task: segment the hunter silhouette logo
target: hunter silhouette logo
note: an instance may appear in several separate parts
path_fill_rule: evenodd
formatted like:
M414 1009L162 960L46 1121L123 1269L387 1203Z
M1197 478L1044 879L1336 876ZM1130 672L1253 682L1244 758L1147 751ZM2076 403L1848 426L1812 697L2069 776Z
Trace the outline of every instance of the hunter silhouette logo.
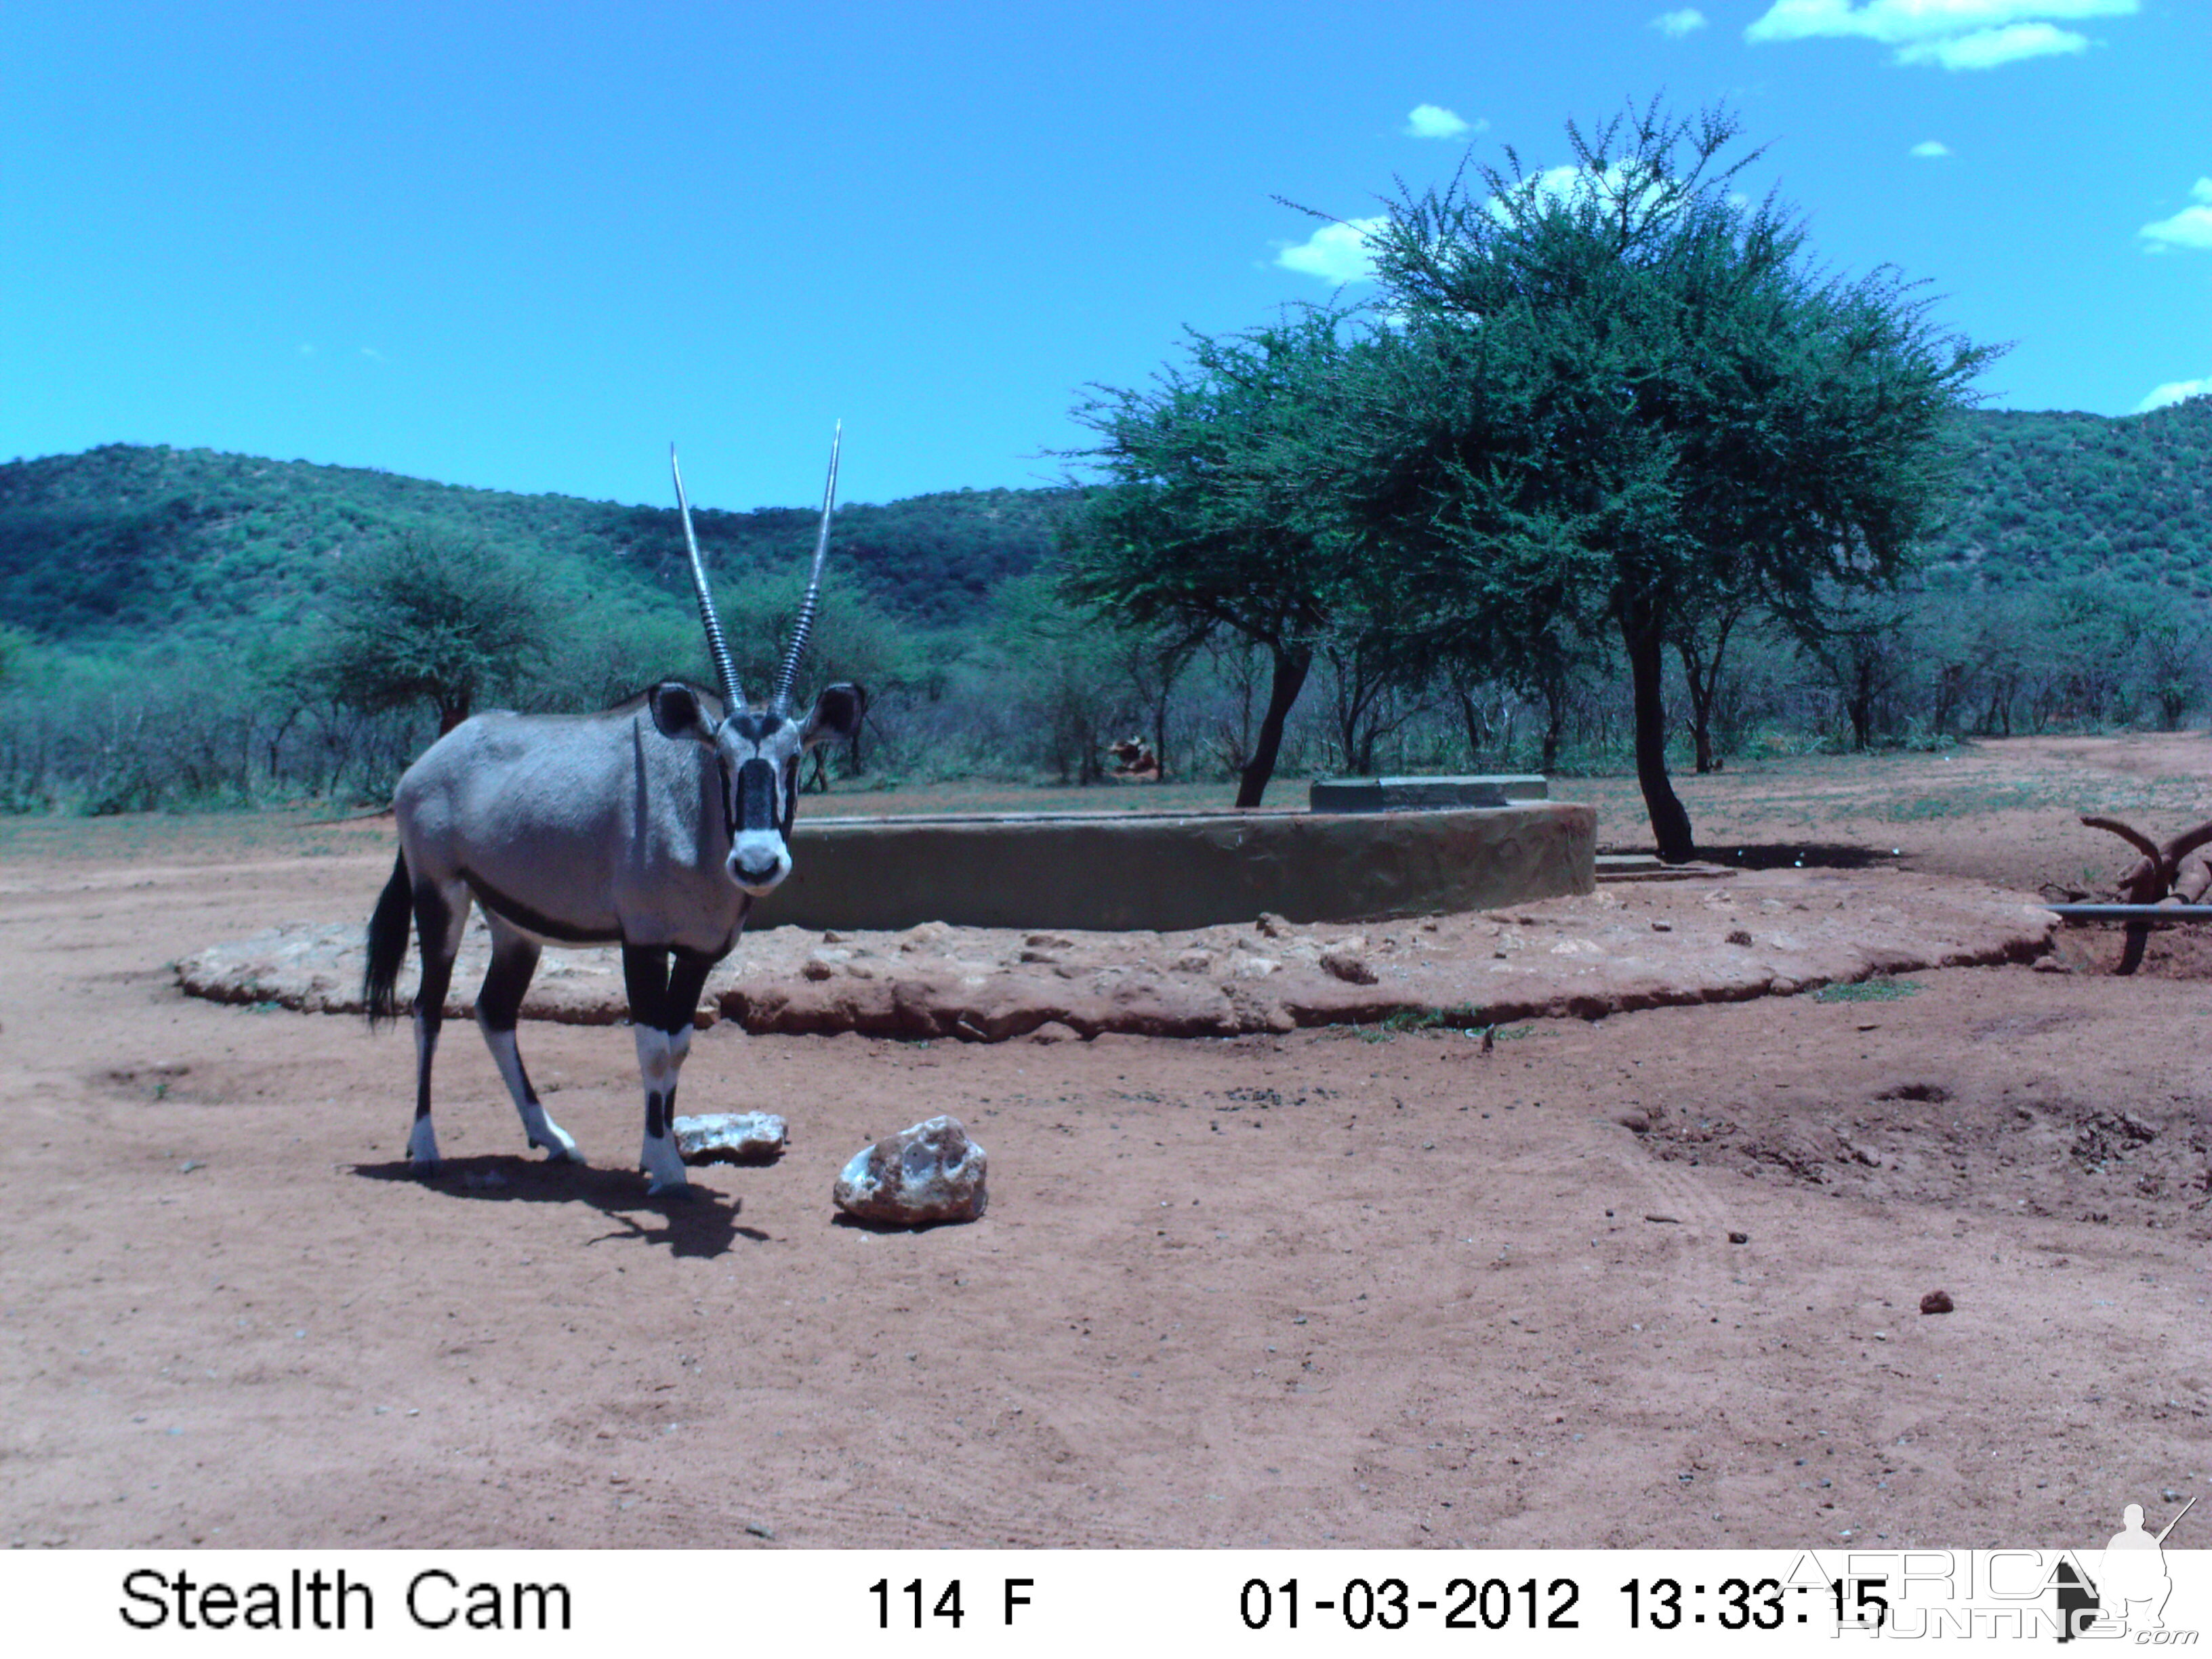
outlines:
M2154 1536L2144 1528L2142 1506L2130 1503L2122 1512L2123 1529L2108 1541L2094 1578L2085 1583L2069 1583L2075 1575L2062 1570L2057 1595L2064 1627L2058 1639L2063 1643L2089 1631L2093 1624L2109 1622L2112 1634L2164 1631L2162 1613L2172 1588L2161 1549L2166 1539L2197 1500L2194 1495Z

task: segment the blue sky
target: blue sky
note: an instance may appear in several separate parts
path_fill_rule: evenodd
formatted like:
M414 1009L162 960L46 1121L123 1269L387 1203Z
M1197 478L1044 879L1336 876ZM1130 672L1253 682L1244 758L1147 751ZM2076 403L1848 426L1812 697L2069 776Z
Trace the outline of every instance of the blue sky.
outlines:
M1139 384L1176 352L1183 328L1234 331L1334 292L1357 253L1278 196L1356 222L1402 181L1417 191L1511 143L1532 167L1567 160L1562 129L1662 93L1682 112L1724 100L1768 154L1753 173L1804 214L1820 259L1848 274L1887 262L1929 283L1942 321L1978 340L2015 343L1984 380L1993 406L2126 413L2212 376L2212 3L2193 0L1707 0L1703 3L1211 3L717 5L122 4L12 0L0 13L0 459L70 452L106 442L167 443L380 468L457 483L662 504L672 438L697 501L734 509L817 499L832 420L844 418L846 499L1054 481L1085 384Z

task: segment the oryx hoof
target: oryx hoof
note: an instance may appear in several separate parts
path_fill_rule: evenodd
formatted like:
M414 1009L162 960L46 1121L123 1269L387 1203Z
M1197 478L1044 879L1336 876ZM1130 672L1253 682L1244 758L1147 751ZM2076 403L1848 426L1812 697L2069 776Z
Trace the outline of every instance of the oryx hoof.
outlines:
M680 1194L690 1190L685 1169L672 1137L647 1135L642 1143L638 1166L647 1179L647 1195L659 1196L672 1193Z
M534 1137L528 1143L532 1149L542 1149L545 1154L545 1162L586 1164L587 1161L573 1139L562 1134L556 1142Z
M647 1197L689 1200L700 1190L681 1176L667 1178L648 1178Z

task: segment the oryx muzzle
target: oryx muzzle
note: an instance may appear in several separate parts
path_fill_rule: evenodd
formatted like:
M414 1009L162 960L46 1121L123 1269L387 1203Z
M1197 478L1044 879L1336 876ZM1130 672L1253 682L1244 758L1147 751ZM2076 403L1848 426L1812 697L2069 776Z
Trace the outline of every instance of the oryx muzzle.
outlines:
M671 680L598 715L479 714L440 738L405 772L394 795L400 852L369 926L363 1000L372 1024L392 1017L411 917L423 961L416 1000L417 1085L410 1162L435 1168L429 1081L455 955L471 902L483 907L493 940L492 963L477 1000L477 1017L532 1143L556 1158L577 1158L574 1143L543 1110L514 1044L517 1017L544 944L619 944L646 1100L642 1164L656 1193L687 1184L672 1133L676 1085L707 974L734 945L753 902L787 875L801 757L817 744L853 736L866 709L865 693L848 683L824 689L803 722L790 717L789 695L814 619L834 505L840 426L810 581L772 696L765 706L745 702L716 611L672 446L671 459L695 595L720 685L721 708L690 685Z

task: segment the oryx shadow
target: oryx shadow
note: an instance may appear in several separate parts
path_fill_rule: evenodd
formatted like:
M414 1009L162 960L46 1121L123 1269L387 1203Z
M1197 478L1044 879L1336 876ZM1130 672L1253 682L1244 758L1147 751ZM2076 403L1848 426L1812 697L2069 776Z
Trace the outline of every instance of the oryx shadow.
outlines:
M611 1240L628 1240L666 1247L674 1257L711 1258L728 1254L739 1237L756 1243L768 1242L769 1234L738 1223L743 1199L696 1183L679 1194L647 1195L642 1174L635 1170L552 1161L514 1154L482 1154L442 1158L437 1174L426 1178L405 1160L356 1164L349 1170L359 1179L417 1184L455 1200L508 1203L580 1204L596 1210L614 1224L612 1230L585 1242L590 1246Z

